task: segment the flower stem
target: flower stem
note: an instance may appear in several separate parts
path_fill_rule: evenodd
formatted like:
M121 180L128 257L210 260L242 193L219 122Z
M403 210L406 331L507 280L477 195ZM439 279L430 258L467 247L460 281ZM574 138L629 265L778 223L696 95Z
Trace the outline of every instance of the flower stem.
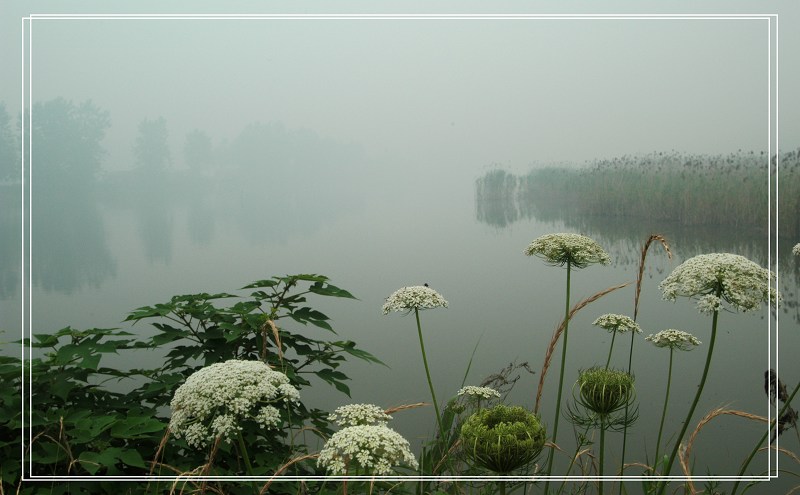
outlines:
M619 475L622 476L624 468L625 460L626 445L628 424L628 418L630 401L625 404L625 423L623 431L623 439ZM632 368L632 358L634 342L634 338L637 332L633 331L631 333L631 341L629 353L629 359L627 372L630 376ZM619 487L619 494L622 494L624 482L620 482ZM634 313L634 321L636 321L636 315L638 311L638 306L637 304Z
M604 454L605 432L606 427L605 422L605 416L601 415L600 419L601 419L599 455L599 476L602 477L604 472ZM599 495L603 495L603 489L604 483L602 479L599 482L599 489L598 491Z
M432 381L426 356L421 327L418 308L414 308L415 313L419 339L422 355L425 370L429 386L436 415L437 423L439 430L441 436L445 434L441 421L441 415L439 411L438 403L436 398Z
M614 342L616 335L616 329L614 329L612 334L612 338L611 345L610 347L606 365L605 364L605 369L609 369L608 368L612 354L614 343Z
M566 290L565 319L565 326L563 334L563 342L561 364L559 379L559 383L552 441L553 444L556 444L560 414L560 409L563 385L566 355L569 321L570 278L571 274L571 264L568 260L566 264L567 269ZM550 450L548 458L547 474L552 476L552 467L555 454L555 448ZM545 482L544 493L548 493L549 479Z
M778 419L782 417L789 407L792 400L800 388L800 381L797 385L787 399L777 415L772 421L769 427L743 464L738 474L738 478L733 487L730 495L735 495L737 491L739 483L747 467L766 440L771 430L775 425Z
M244 461L247 471L248 476L253 476L252 466L249 459L241 431L239 431L237 435L239 451ZM254 492L254 493L258 494L260 492L254 482L250 482Z
M677 455L683 437L688 427L689 423L701 396L708 373L715 343L719 311L718 309L713 312L712 330L708 352L702 377L696 394L692 404L684 422L681 431L675 441L675 445L673 449L667 465L662 476L668 476ZM663 495L669 481L663 481L657 495ZM719 297L721 290L720 288L715 296Z
M661 439L662 437L663 427L666 415L668 403L670 392L671 380L671 376L673 364L673 349L674 348L670 347L670 354L667 385L666 389L666 393L659 430L655 452L655 461L657 464L659 457L659 452ZM655 471L655 465L654 468Z
M243 459L249 476L253 476L252 467L247 452L241 432L238 432L237 439L238 437L238 443L239 449Z

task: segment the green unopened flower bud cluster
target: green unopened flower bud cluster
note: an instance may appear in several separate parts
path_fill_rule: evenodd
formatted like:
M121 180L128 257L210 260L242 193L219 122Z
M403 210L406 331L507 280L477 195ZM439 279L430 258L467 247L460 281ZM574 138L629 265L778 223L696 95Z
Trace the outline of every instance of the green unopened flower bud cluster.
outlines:
M599 415L608 415L622 408L629 402L634 392L634 380L631 374L623 371L598 367L593 367L580 373L576 384L579 392L578 402L588 409Z
M521 407L500 404L491 408L479 410L467 419L461 429L461 439L463 452L473 463L496 473L508 473L533 461L541 451L546 441L546 431L538 417Z
M270 369L268 365L259 361L231 360L210 365L192 374L177 390L170 404L172 412L169 429L178 438L184 437L189 445L196 448L204 448L219 437L228 443L241 430L243 421L252 421L264 428L276 428L281 422L280 413L274 404L299 402L299 392L289 383L289 379L282 373Z

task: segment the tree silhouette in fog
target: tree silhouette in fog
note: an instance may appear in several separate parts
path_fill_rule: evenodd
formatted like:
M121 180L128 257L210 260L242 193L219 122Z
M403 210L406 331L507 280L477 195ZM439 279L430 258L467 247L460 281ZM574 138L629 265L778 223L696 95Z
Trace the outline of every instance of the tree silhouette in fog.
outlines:
M6 110L4 103L0 103L0 181L10 181L15 182L21 179L21 171L19 161L19 142L18 133L11 127L11 119Z
M90 101L77 104L62 98L34 104L30 119L32 131L32 155L30 159L33 183L39 193L53 194L59 191L65 193L84 192L93 186L101 170L101 160L105 153L101 143L110 124L108 112L101 110Z
M184 159L188 167L194 172L202 174L210 171L214 164L214 151L211 138L205 132L195 129L187 134L184 149Z
M102 143L110 123L109 115L89 101L77 104L61 98L34 104L30 116L32 130L30 164L33 179L31 183L31 276L34 284L44 289L68 293L86 284L97 286L115 273L115 265L107 245L103 220L98 211L96 186L105 153Z
M171 161L170 150L168 144L168 133L165 119L162 117L153 120L145 119L138 125L138 134L134 144L134 155L136 167L141 173L159 175L164 173Z

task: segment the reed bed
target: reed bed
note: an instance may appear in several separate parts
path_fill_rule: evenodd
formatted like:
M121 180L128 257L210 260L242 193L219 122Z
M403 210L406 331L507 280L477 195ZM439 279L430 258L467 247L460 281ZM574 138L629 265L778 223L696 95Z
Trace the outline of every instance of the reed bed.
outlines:
M765 152L738 152L725 155L694 155L676 152L658 152L645 155L630 155L587 163L580 167L561 166L537 168L519 176L498 169L489 172L476 181L478 219L501 226L520 218L534 216L540 217L557 212L558 217L575 216L585 217L598 216L647 220L653 222L674 222L689 226L722 225L756 235L766 232L768 212L781 237L800 237L800 218L793 213L800 211L800 149L768 157ZM496 201L511 203L503 205Z

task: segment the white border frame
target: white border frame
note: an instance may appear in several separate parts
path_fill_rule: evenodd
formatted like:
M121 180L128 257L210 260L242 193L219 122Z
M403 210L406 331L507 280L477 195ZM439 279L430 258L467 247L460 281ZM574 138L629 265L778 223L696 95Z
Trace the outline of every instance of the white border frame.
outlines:
M374 20L378 19L401 20L559 20L642 20L646 19L667 20L766 20L768 24L767 48L768 58L768 85L767 89L768 123L767 163L768 193L768 268L772 268L773 226L777 260L777 220L778 178L775 184L775 204L772 197L771 156L779 152L778 137L778 14L495 14L31 14L21 19L21 90L21 109L22 227L22 282L21 286L22 338L32 339L32 295L31 270L32 250L29 236L26 259L26 225L30 236L32 220L32 185L31 181L32 159L33 58L32 53L34 20L247 20ZM778 477L778 454L770 450L767 465L769 476L662 476L658 477L628 476L421 476L229 476L26 476L26 467L32 464L32 453L26 461L25 448L32 443L32 432L29 428L27 439L23 438L21 453L21 481L221 481L225 480L262 481L384 480L389 481L457 480L464 481L643 481L767 481ZM25 419L32 418L32 387L28 382L27 405L25 383L31 372L29 366L33 350L24 344L21 353L23 367L22 386L22 427L25 431ZM778 369L778 316L776 311L775 346L773 350L771 339L772 330L768 307L768 366L772 367L773 354ZM26 151L30 161L27 185L25 179ZM779 174L779 156L775 164L776 178ZM774 203L776 218L772 219L771 210ZM768 400L768 420L771 420L771 408ZM773 41L775 46L775 63L773 68ZM776 467L771 468L774 454ZM25 209L26 188L28 203ZM26 110L31 112L26 121ZM30 138L25 141L25 130ZM772 110L773 102L775 107L774 116Z

